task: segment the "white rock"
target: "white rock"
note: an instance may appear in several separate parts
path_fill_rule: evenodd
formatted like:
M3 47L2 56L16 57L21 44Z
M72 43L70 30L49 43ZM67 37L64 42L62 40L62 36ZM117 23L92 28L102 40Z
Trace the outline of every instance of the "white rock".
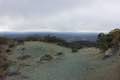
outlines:
M112 53L112 49L111 48L109 49L105 52L105 56L112 56L113 54Z

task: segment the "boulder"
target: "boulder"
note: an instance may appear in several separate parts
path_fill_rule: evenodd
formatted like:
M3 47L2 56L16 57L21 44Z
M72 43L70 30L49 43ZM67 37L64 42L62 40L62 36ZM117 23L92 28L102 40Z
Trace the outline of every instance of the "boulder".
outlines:
M107 50L104 55L103 59L106 59L112 56L113 55L112 50L111 48Z
M112 56L113 55L112 50L111 48L109 49L105 52L105 56Z

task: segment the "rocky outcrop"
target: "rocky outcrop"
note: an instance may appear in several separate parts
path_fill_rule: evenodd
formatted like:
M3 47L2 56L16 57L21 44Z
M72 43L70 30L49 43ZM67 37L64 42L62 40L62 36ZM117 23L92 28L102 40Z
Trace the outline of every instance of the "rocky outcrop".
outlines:
M109 49L105 52L105 56L112 56L113 55L112 50L111 48Z
M104 58L103 59L109 58L110 57L114 55L119 55L120 57L120 47L115 47L117 48L109 48L109 49L105 51Z
M108 58L112 56L113 55L112 50L111 48L107 50L104 55L103 60Z

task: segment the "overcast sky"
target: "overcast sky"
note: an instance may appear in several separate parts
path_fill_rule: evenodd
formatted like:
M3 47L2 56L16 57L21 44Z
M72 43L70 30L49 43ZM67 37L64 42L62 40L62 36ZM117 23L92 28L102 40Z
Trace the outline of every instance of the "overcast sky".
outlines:
M120 26L120 0L0 0L0 31L48 31L46 32L51 31L76 32L92 32L90 31L99 32L105 32L115 28L119 28Z

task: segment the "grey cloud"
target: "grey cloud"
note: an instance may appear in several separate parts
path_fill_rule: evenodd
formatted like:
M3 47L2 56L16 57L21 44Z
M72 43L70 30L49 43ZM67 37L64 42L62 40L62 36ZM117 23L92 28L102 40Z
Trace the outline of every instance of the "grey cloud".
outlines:
M0 14L11 15L26 15L24 16L29 15L33 15L34 17L35 13L37 15L46 15L44 14L49 15L51 13L55 13L61 11L61 10L71 8L77 5L81 5L82 6L83 4L87 4L85 3L89 1L90 0L0 0L0 10L2 13Z
M0 26L1 30L20 31L43 31L85 31L106 31L110 30L114 28L119 28L120 24L120 9L120 1L118 0L0 0Z

